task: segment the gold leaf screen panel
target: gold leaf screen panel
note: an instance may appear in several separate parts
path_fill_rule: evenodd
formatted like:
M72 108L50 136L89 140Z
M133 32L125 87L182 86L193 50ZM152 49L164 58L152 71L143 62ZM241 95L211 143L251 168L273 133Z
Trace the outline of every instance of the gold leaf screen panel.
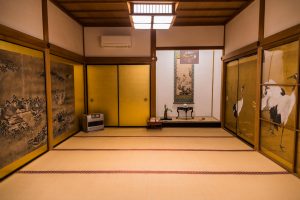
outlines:
M225 127L230 130L236 133L236 118L234 117L233 110L233 105L236 103L237 99L238 76L238 61L232 61L227 64L226 77L225 105Z
M73 90L70 91L73 92L72 98L74 98L74 105L73 103L74 109L73 107L74 111L73 121L70 127L61 134L56 137L54 137L54 142L53 140L54 145L56 145L71 135L79 131L81 126L80 124L82 115L84 112L84 70L83 65L70 60L66 59L53 55L51 55L50 59L52 63L59 63L63 64L60 66L71 66L72 68L73 76L70 81L74 82L73 83ZM66 99L66 101L71 101L67 99ZM54 82L53 84L52 82L52 88L53 86ZM53 101L52 104L54 103Z
M254 139L255 124L256 94L256 84L255 86L256 80L257 56L255 55L239 59L238 82L239 82L238 87L238 108L240 111L238 115L237 122L237 134L244 139L253 145Z
M0 78L2 83L0 87L0 106L1 110L0 115L1 126L0 135L1 156L0 179L4 178L7 175L46 151L47 151L47 132L45 96L44 60L43 52L32 49L0 40L0 49L1 53L0 60ZM6 128L2 125L8 125ZM13 84L10 83L14 80ZM14 121L17 123L12 123Z
M295 146L296 122L297 111L298 93L297 95L298 87L299 65L298 61L299 47L299 41L293 42L270 49L264 51L264 58L262 78L262 96L261 105L262 103L261 112L261 134L260 143L262 151L274 159L278 161L287 168L292 171L294 167L294 156L296 152ZM298 150L299 148L299 142L298 144Z

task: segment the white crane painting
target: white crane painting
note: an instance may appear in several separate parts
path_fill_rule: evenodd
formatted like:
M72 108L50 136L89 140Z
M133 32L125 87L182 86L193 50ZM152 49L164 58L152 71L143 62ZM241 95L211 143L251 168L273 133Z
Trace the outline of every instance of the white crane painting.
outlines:
M295 90L296 86L292 86L292 91L290 95L286 94L286 92L283 87L278 86L274 80L270 80L264 84L263 88L263 96L261 104L261 110L268 110L270 115L270 120L274 123L271 128L272 133L274 133L274 129L275 127L278 131L278 126L282 127L280 143L280 148L283 150L284 147L282 143L283 135L285 126L287 123L289 117L294 106L296 101ZM296 72L295 74L287 78L289 79L293 79L297 81L298 79L298 75Z
M233 106L233 113L235 118L238 118L240 112L241 112L243 105L244 101L243 100L244 84L241 88L241 99L236 102Z

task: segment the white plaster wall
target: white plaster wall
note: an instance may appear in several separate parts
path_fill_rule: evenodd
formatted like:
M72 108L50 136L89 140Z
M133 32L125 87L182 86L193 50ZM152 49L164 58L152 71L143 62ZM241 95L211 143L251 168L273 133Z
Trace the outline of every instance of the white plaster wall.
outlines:
M265 25L264 36L267 37L276 33L284 30L300 23L300 0L265 0Z
M41 0L0 0L0 24L1 24L24 33L43 40L43 30L42 13L42 9Z
M129 27L84 27L85 35L85 55L92 57L147 57L151 55L150 50L151 46L150 37L150 30L135 30ZM125 36L131 35L132 39L132 46L129 48L110 48L106 47L102 48L100 44L101 36L103 35L127 35Z
M157 30L156 33L157 40L156 43L157 47L167 47L190 46L223 46L224 44L223 38L224 34L224 26L184 26L182 27L172 27L168 30Z
M49 41L53 44L73 52L78 54L83 55L83 35L82 26L75 21L63 12L57 7L52 3L48 0L48 15L49 37Z
M247 8L240 13L225 26L225 54L227 54L252 43L258 41L259 21L259 0L255 0L254 2L250 4ZM280 0L278 1L282 1L284 0Z
M199 57L199 64L194 64L194 106L194 116L212 116L212 84L213 50L200 50ZM183 105L179 104L173 104L174 100L174 51L157 51L156 82L156 108L157 116L163 116L164 106L165 104L174 111L169 116L177 116L176 108ZM217 105L214 112L217 117L220 107L217 97L215 96ZM215 95L220 97L220 94L217 94L218 90L214 91ZM214 56L217 57L223 54L219 53ZM222 82L215 80L215 84ZM221 62L214 62L217 64L221 64ZM217 69L221 68L220 66L216 66ZM221 76L214 78L216 79L221 78ZM218 75L218 70L214 73ZM216 59L220 59L220 57Z
M213 111L212 116L220 120L221 101L221 88L222 82L221 84L222 74L222 63L221 59L222 55L222 50L215 50L214 53L214 75L213 94Z

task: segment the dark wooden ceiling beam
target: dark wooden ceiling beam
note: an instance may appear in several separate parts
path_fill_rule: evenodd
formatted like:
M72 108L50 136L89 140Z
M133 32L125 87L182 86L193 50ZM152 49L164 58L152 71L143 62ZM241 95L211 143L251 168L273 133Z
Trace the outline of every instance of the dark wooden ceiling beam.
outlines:
M69 12L76 13L91 12L124 12L129 13L128 9L124 9L112 10L98 10L100 9L96 10L97 9L93 10L83 10L85 9L81 10L73 10L69 9Z
M202 26L217 25L224 25L224 22L176 22L172 25L175 26Z
M233 15L230 17L226 23L227 24L228 23L240 13L250 5L254 0L248 0L248 2L241 6L239 10Z
M81 25L82 25L79 20L66 9L62 6L61 7L61 3L60 5L56 0L49 0L62 11L66 14L71 18Z
M89 19L104 20L126 20L124 19L129 20L129 17L76 17L80 20L85 19Z
M192 9L186 8L179 8L175 11L226 11L231 10L229 11L239 10L236 8L190 8Z
M176 19L196 19L201 18L199 19L204 18L226 18L226 19L230 17L231 16L177 16Z

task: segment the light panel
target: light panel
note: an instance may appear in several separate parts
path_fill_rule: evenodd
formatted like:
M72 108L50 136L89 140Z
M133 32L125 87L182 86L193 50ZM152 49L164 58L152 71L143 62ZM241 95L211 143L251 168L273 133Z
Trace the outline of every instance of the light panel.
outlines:
M131 22L135 29L169 29L174 19L175 15L175 4L172 0L172 2L150 2L143 3L135 2L133 1L128 4L129 6Z
M171 24L172 21L174 16L154 16L154 23L166 24L165 23Z
M153 29L169 29L171 25L172 24L153 24Z
M138 23L147 24L149 23L150 25L151 21L151 16L137 15L133 15L132 17L133 23Z
M134 28L137 29L151 29L151 24L150 23L148 24L134 24Z

